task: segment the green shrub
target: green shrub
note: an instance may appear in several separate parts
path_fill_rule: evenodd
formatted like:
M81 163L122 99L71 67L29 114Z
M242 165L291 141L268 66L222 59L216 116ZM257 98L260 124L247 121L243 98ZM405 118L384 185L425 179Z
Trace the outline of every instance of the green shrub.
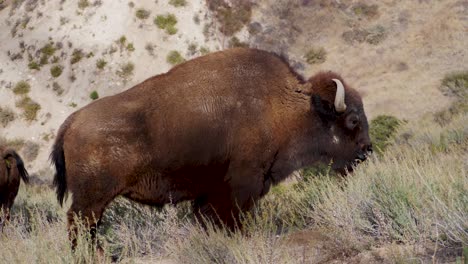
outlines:
M84 9L88 7L90 4L88 0L79 0L78 2L78 6L80 9Z
M248 1L241 1L235 5L229 6L226 2L222 1L223 2L211 0L208 3L208 8L214 12L216 18L220 25L219 29L223 34L227 36L231 36L240 30L241 30L244 25L250 23L252 12L252 3Z
M26 94L30 92L30 84L26 81L19 81L15 86L13 89L13 93L17 95L21 95Z
M386 115L380 115L373 119L370 123L369 133L371 138L371 143L372 141L374 151L380 154L384 152L386 148L391 142L393 140L399 126L401 125L402 121L395 117Z
M441 111L435 114L434 117L435 121L441 125L445 125L451 121L453 117L462 113L468 113L468 70L463 72L458 72L449 74L441 81L441 85L439 88L444 95L453 97L456 99L449 108Z
M4 107L5 108L0 107L0 124L4 127L6 127L10 122L14 121L16 117L13 111L8 108Z
M135 14L137 18L142 19L140 20L144 20L146 19L150 16L151 12L143 8L138 8L140 9L137 9Z
M468 71L464 71L462 72L458 72L449 74L443 78L440 88L444 95L450 96L454 96L460 99L467 99L468 97Z
M63 89L57 82L53 82L52 87L53 91L59 96L63 94L64 90Z
M229 41L228 46L232 48L237 47L247 47L249 46L248 43L242 42L235 36L233 36Z
M369 5L365 3L357 3L352 9L354 13L358 16L363 16L369 18L373 18L378 16L378 6L374 4L373 5Z
M130 77L133 73L135 66L132 62L127 62L129 63L122 64L119 70L117 71L117 75L121 77L121 78L125 78L125 79Z
M135 51L135 49L133 43L128 43L128 45L126 47L127 51L131 52Z
M95 100L99 98L99 95L97 91L92 91L90 94L90 98L93 100Z
M75 49L72 54L72 56L70 62L72 64L74 64L78 62L82 59L84 55L82 50L80 49Z
M320 64L326 61L326 52L324 48L320 47L318 48L312 48L306 53L305 58L307 63L310 64Z
M22 109L23 111L23 116L27 121L31 121L36 120L37 114L38 112L41 108L41 106L30 98L26 96L27 97L24 97L20 100L15 103L17 107Z
M51 75L55 78L59 77L62 73L63 69L62 66L58 65L53 65L55 66L51 67L50 71Z
M31 61L30 63L29 61L28 67L29 69L40 70L40 64L39 64L35 61Z
M169 0L169 4L170 4L176 7L181 7L186 5L187 4L186 0Z
M97 59L96 66L97 68L101 70L106 66L107 62L103 59L99 59L98 61Z
M163 29L169 34L172 35L176 33L177 33L177 29L175 26L177 23L177 18L172 14L168 14L166 15L157 15L154 21L155 24L158 28Z
M200 52L202 55L206 55L206 54L210 53L210 51L206 46L205 48L204 46L200 48Z
M46 45L42 47L40 51L41 51L41 53L48 56L49 57L53 55L55 53L56 49L53 44L54 43L47 43Z
M166 59L166 61L172 65L176 65L181 63L185 61L185 60L178 51L170 51L167 56Z

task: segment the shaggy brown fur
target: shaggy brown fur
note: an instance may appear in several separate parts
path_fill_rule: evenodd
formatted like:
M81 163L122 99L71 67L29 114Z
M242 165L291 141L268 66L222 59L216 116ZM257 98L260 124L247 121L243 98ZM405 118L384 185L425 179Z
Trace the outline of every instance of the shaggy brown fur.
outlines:
M10 219L10 210L13 204L15 198L18 192L20 183L20 177L27 184L29 180L28 173L25 168L23 162L21 158L14 150L5 148L6 147L0 147L0 154L2 158L0 162L0 232L2 229L4 223Z
M62 203L68 190L74 195L68 214L69 227L73 230L73 216L79 213L90 221L93 229L97 226L105 208L116 196L121 195L137 202L159 206L192 199L195 212L220 220L229 226L234 226L240 211L249 210L256 201L268 192L271 184L277 184L295 170L319 161L328 162L333 159L335 170L350 169L356 158L364 157L370 146L367 123L360 97L357 92L345 84L347 111L335 114L333 104L337 85L330 79L341 77L331 72L318 74L305 82L279 56L260 50L239 48L214 53L186 62L161 75L155 76L122 93L98 100L81 109L68 118L59 130L51 156L57 171L55 178L58 200Z

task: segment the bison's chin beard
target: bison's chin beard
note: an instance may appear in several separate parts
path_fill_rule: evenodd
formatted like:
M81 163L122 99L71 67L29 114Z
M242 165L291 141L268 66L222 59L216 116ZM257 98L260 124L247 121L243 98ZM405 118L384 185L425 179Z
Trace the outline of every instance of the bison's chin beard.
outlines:
M332 165L332 169L336 172L343 176L346 176L353 173L355 168L358 164L362 162L363 161L351 161L353 162L345 161L340 161L342 162L337 162Z

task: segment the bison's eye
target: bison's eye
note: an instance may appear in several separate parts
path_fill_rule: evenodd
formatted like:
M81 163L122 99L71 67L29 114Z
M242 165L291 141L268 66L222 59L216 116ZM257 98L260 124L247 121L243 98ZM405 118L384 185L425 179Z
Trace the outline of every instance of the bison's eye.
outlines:
M352 114L347 117L345 123L346 121L346 127L351 130L353 130L358 126L360 121L358 116L354 114Z

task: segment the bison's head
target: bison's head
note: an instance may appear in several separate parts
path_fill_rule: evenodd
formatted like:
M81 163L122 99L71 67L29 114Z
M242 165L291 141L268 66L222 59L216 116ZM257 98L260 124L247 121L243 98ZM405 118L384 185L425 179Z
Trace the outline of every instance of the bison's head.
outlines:
M368 124L361 98L357 91L348 86L339 75L330 72L316 74L309 81L312 85L313 91L311 97L312 107L318 117L321 128L320 131L323 131L320 149L320 154L323 161L332 160L332 168L342 173L348 171L352 171L353 165L365 160L372 151L372 147L368 132Z

